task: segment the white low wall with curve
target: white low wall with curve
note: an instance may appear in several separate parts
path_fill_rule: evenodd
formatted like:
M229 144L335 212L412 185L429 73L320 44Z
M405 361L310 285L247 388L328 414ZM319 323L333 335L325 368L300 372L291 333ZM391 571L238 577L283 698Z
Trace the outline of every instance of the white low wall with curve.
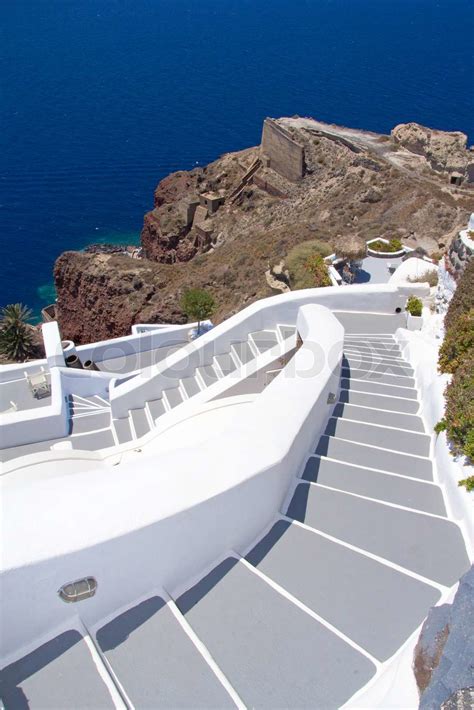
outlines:
M301 290L275 296L257 301L203 335L196 341L189 344L156 365L143 371L135 377L123 382L119 381L111 387L110 397L113 416L117 418L126 417L131 409L144 407L146 401L160 396L162 389L173 386L173 379L185 377L194 371L196 366L209 363L214 355L228 352L232 343L247 339L249 332L270 328L275 328L277 324L294 324L298 310L302 306L309 303L322 305L334 311L346 311L394 314L397 309L404 310L408 296L417 293L424 296L427 290L425 284L410 284L380 285L353 285L350 290L331 287ZM170 378L170 372L175 373Z
M242 406L222 399L221 406L236 406L229 426L199 442L180 441L178 447L158 454L156 447L145 447L119 466L110 465L70 474L64 457L47 477L18 478L6 476L1 480L4 509L3 531L8 540L17 540L4 551L2 576L3 606L2 652L5 662L22 653L28 645L78 613L91 625L121 606L158 587L173 588L198 574L228 550L242 551L270 523L282 504L290 483L321 434L331 413L333 400L327 395L338 392L344 328L330 311L318 304L300 306L296 323L304 344L279 376L253 401ZM56 592L65 582L92 575L99 581L96 596L72 606L62 602ZM387 293L387 305L392 306L400 295L395 290Z

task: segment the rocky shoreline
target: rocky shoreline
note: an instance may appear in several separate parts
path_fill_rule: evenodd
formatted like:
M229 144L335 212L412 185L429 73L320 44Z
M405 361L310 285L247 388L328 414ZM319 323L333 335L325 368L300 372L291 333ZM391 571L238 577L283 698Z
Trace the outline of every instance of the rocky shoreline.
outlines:
M135 258L141 258L142 247L134 245L124 245L109 243L94 243L86 246L83 251L89 254L121 254Z

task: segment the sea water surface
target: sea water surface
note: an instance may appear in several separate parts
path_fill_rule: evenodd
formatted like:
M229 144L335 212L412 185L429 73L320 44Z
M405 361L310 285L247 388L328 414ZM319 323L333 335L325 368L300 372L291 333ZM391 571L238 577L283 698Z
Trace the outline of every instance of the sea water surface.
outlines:
M412 121L447 130L463 130L474 141L472 89L474 8L473 0L5 0L0 4L2 93L1 160L1 277L0 306L21 300L37 312L55 297L51 277L55 259L63 250L80 249L92 241L138 243L144 212L153 207L153 191L158 181L170 172L207 163L225 152L258 144L264 117L297 114L386 133L397 123Z

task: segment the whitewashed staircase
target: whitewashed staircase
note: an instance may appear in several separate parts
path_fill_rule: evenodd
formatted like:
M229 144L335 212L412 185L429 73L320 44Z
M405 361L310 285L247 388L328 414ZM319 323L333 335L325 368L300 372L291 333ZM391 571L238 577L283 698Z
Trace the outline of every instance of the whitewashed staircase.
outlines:
M199 578L177 589L154 591L90 629L81 624L64 632L3 671L3 692L5 707L37 707L222 708L226 707L285 708L338 708L365 686L416 630L432 605L437 603L470 566L460 528L449 519L442 489L435 480L430 452L430 436L425 432L412 370L403 359L392 335L347 335L340 396L326 430L301 471L295 471L295 484L272 527L247 551L229 551ZM231 362L255 349L257 338L253 335L250 343L231 349ZM192 384L181 382L177 390L182 400L193 394ZM209 366L217 378L225 375L218 359ZM195 373L199 388L205 385L203 373ZM172 406L172 397L164 393L164 408Z
M239 368L251 362L254 358L270 349L287 338L295 335L296 329L291 326L280 326L275 330L264 330L251 333L246 341L233 343L229 351L215 355L210 362L197 367L193 372L185 377L178 379L174 385L163 390L160 397L146 402L143 408L130 410L127 417L113 420L113 425L118 443L122 444L140 438L154 428L158 419L164 414L168 412L220 380L226 377Z

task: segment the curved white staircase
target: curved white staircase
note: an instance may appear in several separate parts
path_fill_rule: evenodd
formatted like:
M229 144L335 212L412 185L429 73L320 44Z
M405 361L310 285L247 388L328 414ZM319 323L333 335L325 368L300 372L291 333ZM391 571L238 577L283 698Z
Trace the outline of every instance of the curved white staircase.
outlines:
M460 528L449 519L442 488L436 482L430 453L431 437L425 432L412 369L404 360L392 335L346 335L340 394L325 431L310 453L302 471L294 471L296 481L278 518L244 556L230 550L208 570L178 589L156 589L88 630L81 621L3 670L2 696L6 707L53 707L218 708L239 706L263 708L338 708L373 678L416 630L431 607L443 597L470 565ZM156 417L198 389L224 375L226 364L217 361L199 368L194 377L163 393L163 402L148 402L142 413L130 412L130 427L138 437ZM253 334L249 342L232 349L231 360L247 357L262 336Z

